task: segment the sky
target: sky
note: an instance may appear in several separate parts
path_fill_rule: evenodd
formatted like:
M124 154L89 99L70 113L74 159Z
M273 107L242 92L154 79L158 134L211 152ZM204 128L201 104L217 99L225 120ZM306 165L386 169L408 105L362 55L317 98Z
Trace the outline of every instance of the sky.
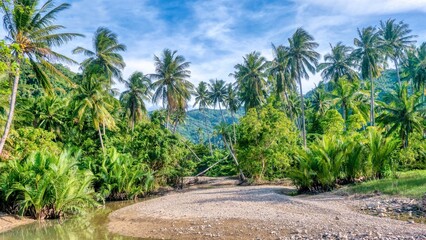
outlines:
M71 56L78 61L82 61L84 57L71 55L72 49L78 46L91 48L93 34L98 27L103 26L118 34L119 41L127 45L128 50L123 55L127 66L124 71L125 78L135 71L141 71L146 74L154 72L153 57L161 55L162 50L166 48L176 50L191 63L191 80L195 85L202 81L218 78L230 82L234 80L229 74L234 71L234 65L240 63L244 55L257 50L268 59L272 58L271 43L287 45L289 38L299 26L311 33L320 45L317 50L322 56L330 51L330 44L335 44L340 41L348 45L353 45L353 40L357 35L357 29L371 25L378 26L380 21L392 18L408 23L417 36L417 42L426 41L426 0L278 0L189 0L185 1L165 0L64 0L73 6L57 16L59 23L67 27L67 31L81 33L87 37L77 39L58 49L61 53ZM303 81L303 89L306 93L322 79L317 74ZM72 66L71 69L77 70L79 66Z

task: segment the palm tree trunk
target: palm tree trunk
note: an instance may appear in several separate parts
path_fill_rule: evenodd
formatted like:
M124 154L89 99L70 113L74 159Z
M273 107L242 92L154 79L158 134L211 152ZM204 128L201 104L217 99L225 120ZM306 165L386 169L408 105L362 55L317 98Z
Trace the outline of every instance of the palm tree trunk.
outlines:
M399 71L398 62L396 58L394 58L394 63L397 75L398 83L401 88L401 82L400 75Z
M10 107L7 121L5 126L3 135L0 141L0 155L1 155L5 145L13 120L14 113L15 109L17 93L18 92L18 88L20 77L20 71L19 67L16 70L15 76L12 88L12 91L10 103ZM20 62L18 60L17 65L19 66Z
M105 154L105 149L103 141L101 129L98 127L98 132L99 136L102 149Z
M233 129L234 141L234 145L236 145L236 140L237 142L236 135L236 130L235 123L235 119L233 111L231 111L231 115L233 122Z
M302 117L301 121L302 121L302 132L303 144L305 148L307 146L306 135L305 117L305 112L304 99L302 87L300 76L298 79L300 91L301 103Z
M371 97L370 102L370 122L371 126L374 126L375 124L375 118L374 114L375 116L374 107L374 82L372 76L370 75L371 86L370 99Z

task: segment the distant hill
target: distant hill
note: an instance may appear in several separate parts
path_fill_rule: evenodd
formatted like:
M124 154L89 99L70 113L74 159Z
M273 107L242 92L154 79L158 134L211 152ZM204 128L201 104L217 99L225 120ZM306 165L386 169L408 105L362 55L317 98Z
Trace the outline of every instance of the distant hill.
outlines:
M208 137L209 135L214 143L220 140L213 136L214 128L222 122L222 117L220 111L221 110L207 109L202 112L196 109L187 112L187 117L185 123L178 126L177 131L183 136L192 141L196 143L200 142L200 140L204 142L208 141ZM228 111L222 109L226 123L230 124L233 122L237 122L240 117L244 114L242 110L237 112L234 116L234 120Z

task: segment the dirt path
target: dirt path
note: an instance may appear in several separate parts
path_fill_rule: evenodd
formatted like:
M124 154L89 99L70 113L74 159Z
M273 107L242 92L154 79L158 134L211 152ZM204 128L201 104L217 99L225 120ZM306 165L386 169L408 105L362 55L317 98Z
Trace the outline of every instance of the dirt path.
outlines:
M362 200L355 200L330 194L311 196L291 197L281 194L284 187L274 186L256 186L252 187L233 187L199 190L180 193L174 193L158 198L136 204L113 212L110 216L109 230L118 234L143 238L166 239L303 239L307 238L318 239L414 239L426 239L426 225L416 224L362 214L354 210Z

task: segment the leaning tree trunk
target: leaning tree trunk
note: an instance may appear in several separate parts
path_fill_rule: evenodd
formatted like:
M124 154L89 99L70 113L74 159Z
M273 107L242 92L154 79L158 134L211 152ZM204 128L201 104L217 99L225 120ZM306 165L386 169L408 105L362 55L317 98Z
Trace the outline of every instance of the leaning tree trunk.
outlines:
M233 111L231 111L231 115L233 122L233 130L234 144L235 146L237 142L236 133L235 118Z
M100 140L101 145L103 152L104 153L105 153L105 149L103 141L101 129L98 127L98 132Z
M370 120L371 126L375 126L375 120L374 101L374 83L373 78L370 74L371 87L370 98Z
M394 62L394 63L397 75L398 83L401 88L401 82L399 70L398 63L397 59L395 57Z
M5 126L3 135L0 141L0 155L2 154L8 135L10 131L11 125L12 125L15 108L19 82L20 78L20 72L19 66L18 69L16 69L15 77L13 82L11 98L10 103L10 107L7 121ZM18 67L19 65L19 61L18 63Z
M306 134L305 117L305 112L304 99L302 87L300 76L298 80L300 89L301 104L302 116L301 122L302 120L302 135L304 147L308 146L307 145Z

